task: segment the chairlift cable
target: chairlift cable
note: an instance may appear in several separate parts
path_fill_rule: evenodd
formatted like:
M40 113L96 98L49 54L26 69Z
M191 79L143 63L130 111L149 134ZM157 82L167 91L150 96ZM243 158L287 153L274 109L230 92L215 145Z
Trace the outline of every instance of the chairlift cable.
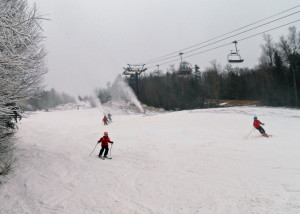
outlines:
M240 42L262 34L266 33L270 31L275 30L279 28L284 27L288 25L293 24L300 21L300 19L298 19L298 20L281 25L265 31L257 33L247 37L241 39L235 40L239 42ZM192 54L185 56L185 58L188 58L197 55L207 52L223 47L230 45L232 45L232 42L230 42L210 49L203 51ZM167 64L178 61L178 59L174 60L173 60L159 64L159 66ZM151 66L147 68L149 69L157 66Z
M205 41L188 47L175 52L170 53L162 56L160 57L155 58L151 60L146 61L143 63L138 63L141 64L151 64L152 61L167 57L168 56L175 54L177 55L179 51L180 52L194 47L211 41L229 34L240 30L253 25L269 19L279 15L287 12L296 8L300 6L300 5L298 5L296 6L291 8L273 15L255 22L252 23L239 28L229 32Z
M221 35L209 40L209 41L212 40L216 39L220 37L222 37L229 34L240 30L253 25L258 23L269 19L279 15L286 12L296 8L300 6L300 5L298 5L294 7L284 11L271 16L261 20L255 22L239 28L235 30L229 32ZM201 43L193 45L184 49L181 50L191 49L189 48L191 48L199 45L204 43L206 42L201 42Z
M270 31L283 27L289 25L300 21L300 19L297 20L286 24L284 24L279 26L265 31L259 33L246 37L242 39L237 40L237 41L241 41L254 37L258 35L263 34Z
M202 49L206 47L210 46L217 43L228 39L236 36L250 31L255 29L272 23L277 21L288 17L296 14L300 12L300 11L298 11L293 13L276 19L266 23L260 25L249 29L238 33L227 37L216 41L200 47L193 49L189 51L185 52L185 54L193 52L197 50ZM178 57L178 55L176 56L172 56L149 62L146 64L152 64L157 62L166 60L171 59L177 57Z
M251 28L249 29L236 34L225 38L221 40L219 40L213 43L217 43L217 42L225 40L241 34L245 33L260 27L270 24L279 20L290 16L300 12L300 11L298 11L296 12L291 14L280 18L274 20L260 25L253 28ZM187 52L184 53L187 53L194 52L196 50L201 49L201 47L197 48L196 48ZM204 47L206 47L205 45Z

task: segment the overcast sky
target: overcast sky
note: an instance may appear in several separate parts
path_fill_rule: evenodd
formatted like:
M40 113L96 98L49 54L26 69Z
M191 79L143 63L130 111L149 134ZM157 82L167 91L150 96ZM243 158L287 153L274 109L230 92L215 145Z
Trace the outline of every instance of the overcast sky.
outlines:
M112 82L118 74L122 73L127 63L133 64L140 63L168 54L213 38L296 6L300 4L300 0L28 0L31 5L35 2L40 12L52 21L43 21L44 34L46 38L45 43L48 53L47 59L49 71L44 80L48 89L53 88L61 92L65 92L75 95L90 95L95 88L104 87L108 81ZM239 66L246 67L253 67L257 64L261 51L260 46L263 42L262 35L239 42L238 47L245 62ZM234 46L228 46L184 59L189 62L200 66L200 70L205 69L215 58L222 66L226 65L226 56ZM221 42L198 51L202 51L267 30L300 18L300 13L277 22ZM269 32L276 42L280 35L287 35L288 26ZM268 21L299 11L300 7L273 18ZM300 31L300 21L293 25ZM169 65L160 66L161 70L166 70ZM171 63L178 67L180 61ZM148 66L154 66L160 62L157 62ZM145 72L153 71L153 68Z

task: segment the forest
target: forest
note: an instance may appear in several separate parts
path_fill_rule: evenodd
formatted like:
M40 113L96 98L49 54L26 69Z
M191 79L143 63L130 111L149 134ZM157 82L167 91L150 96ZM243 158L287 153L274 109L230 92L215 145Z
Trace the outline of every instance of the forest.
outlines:
M138 99L144 104L168 110L178 110L211 107L216 107L220 100L248 100L259 101L260 105L274 106L299 107L300 104L298 96L300 92L300 32L294 27L290 27L286 36L281 36L278 42L274 42L271 35L267 34L263 36L264 42L261 46L262 53L259 59L258 65L252 68L233 67L230 63L223 67L218 64L216 60L212 61L210 66L202 71L198 70L196 64L191 75L184 76L178 75L179 71L172 66L166 72L158 71L143 74L139 77L138 84L139 90ZM136 91L136 84L130 84L134 91Z
M31 107L27 110L39 110L46 109L46 110L57 106L63 104L72 103L76 103L75 98L65 93L60 93L55 90L56 89L51 89L50 91L44 90L41 92L40 93L38 97L34 98L30 98L27 102L30 106Z

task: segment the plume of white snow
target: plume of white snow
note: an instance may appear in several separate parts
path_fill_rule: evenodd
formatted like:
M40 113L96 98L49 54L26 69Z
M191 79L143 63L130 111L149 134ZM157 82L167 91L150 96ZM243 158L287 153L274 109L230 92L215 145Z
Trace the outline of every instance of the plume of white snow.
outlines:
M132 103L137 106L140 110L142 112L144 112L144 110L141 104L137 98L133 91L125 82L121 76L122 75L118 75L112 86L111 85L110 93L112 97L112 100L118 101L121 100L131 103Z

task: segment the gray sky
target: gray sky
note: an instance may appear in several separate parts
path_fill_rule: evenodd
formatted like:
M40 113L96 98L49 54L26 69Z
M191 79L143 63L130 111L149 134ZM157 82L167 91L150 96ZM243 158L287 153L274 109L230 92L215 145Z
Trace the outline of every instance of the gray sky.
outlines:
M180 0L38 0L28 0L31 5L35 1L40 13L46 14L51 21L43 21L44 34L47 38L45 42L48 53L47 59L49 71L45 78L48 89L53 88L61 92L63 91L75 95L90 95L95 88L104 87L108 81L112 82L118 74L122 73L127 63L135 64L150 60L202 42L286 10L300 4L300 0ZM240 66L254 67L258 62L261 51L260 46L263 42L262 35L242 41L238 45L240 53L245 60ZM226 56L234 46L228 46L184 59L193 64L198 64L202 70L209 66L210 62L215 59L222 65L226 65ZM294 21L300 18L299 13L295 15L274 23L208 47L198 51L201 51L255 34L289 22ZM269 32L276 42L280 35L287 35L288 27L285 27ZM272 19L268 21L299 11L300 7ZM295 26L300 30L300 22L296 22ZM169 66L165 65L159 68L165 70ZM179 61L170 64L178 65ZM148 66L155 66L158 62Z

